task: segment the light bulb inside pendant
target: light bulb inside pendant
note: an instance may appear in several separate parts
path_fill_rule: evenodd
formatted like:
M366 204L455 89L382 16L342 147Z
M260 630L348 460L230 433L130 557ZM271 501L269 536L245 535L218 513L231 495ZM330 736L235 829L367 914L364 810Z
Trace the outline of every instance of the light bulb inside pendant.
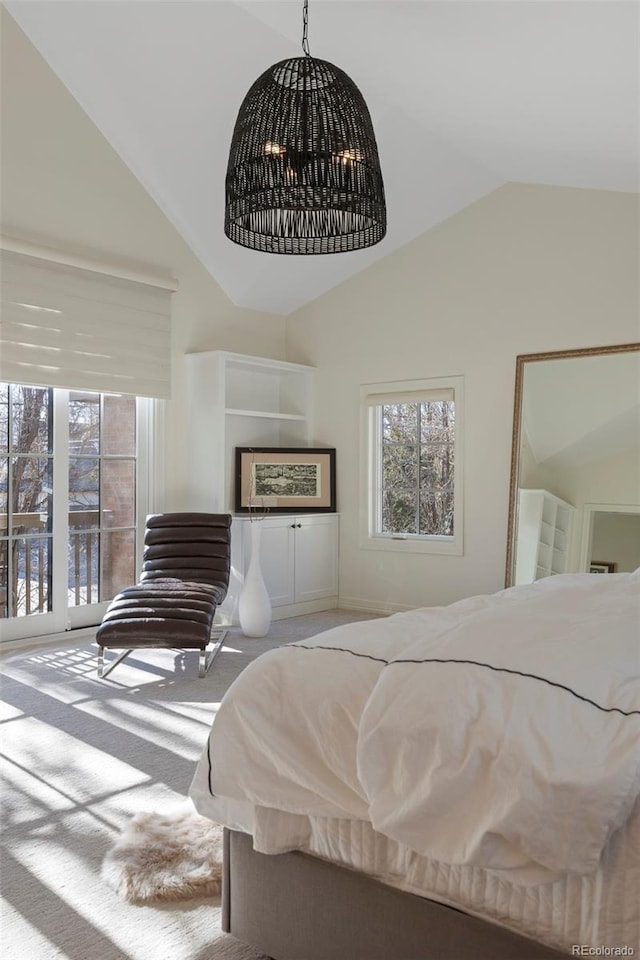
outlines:
M286 148L279 144L271 141L267 141L264 146L264 151L266 155L281 155L286 152Z

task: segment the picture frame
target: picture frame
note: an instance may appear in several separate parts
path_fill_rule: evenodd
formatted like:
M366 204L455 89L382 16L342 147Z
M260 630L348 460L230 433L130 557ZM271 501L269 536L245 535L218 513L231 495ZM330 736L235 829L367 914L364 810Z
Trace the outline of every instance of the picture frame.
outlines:
M614 562L590 561L589 566L589 572L594 573L607 574L616 572L617 564Z
M272 447L235 447L235 509L237 513L316 513L336 511L336 448Z

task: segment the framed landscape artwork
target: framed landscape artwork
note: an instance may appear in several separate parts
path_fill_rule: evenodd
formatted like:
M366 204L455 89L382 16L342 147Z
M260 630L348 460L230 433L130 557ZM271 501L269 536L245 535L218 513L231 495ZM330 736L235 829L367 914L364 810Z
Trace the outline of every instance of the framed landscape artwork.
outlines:
M312 512L336 512L336 485L335 448L278 448L236 447L235 512L248 513L253 511L275 513Z
M589 573L602 573L604 574L616 572L616 563L612 562L595 561L591 561L589 567Z

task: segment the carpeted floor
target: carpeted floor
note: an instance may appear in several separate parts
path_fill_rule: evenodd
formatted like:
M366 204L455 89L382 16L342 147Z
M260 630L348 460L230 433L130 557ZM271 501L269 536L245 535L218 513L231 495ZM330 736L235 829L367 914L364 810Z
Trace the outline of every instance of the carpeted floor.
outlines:
M219 904L215 900L141 907L124 903L99 876L104 855L132 816L143 810L165 810L184 800L215 711L228 685L251 660L272 647L310 636L342 623L367 618L341 610L273 623L267 638L249 640L233 629L208 676L197 679L197 653L166 651L135 652L104 681L96 679L96 646L87 640L35 648L0 658L3 773L2 795L2 921L0 949L5 960L202 960L264 960L263 956L221 932Z

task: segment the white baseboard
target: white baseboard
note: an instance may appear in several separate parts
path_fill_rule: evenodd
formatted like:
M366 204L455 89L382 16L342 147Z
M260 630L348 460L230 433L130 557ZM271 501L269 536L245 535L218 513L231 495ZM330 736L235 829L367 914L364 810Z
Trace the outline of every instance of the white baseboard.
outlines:
M292 618L337 608L339 604L336 595L331 597L299 602L292 604L272 607L271 621L275 621ZM237 603L235 609L231 612L218 608L214 622L214 627L229 626L239 626Z
M338 605L340 609L383 614L389 615L394 613L405 612L416 608L414 606L394 603L369 600L362 598L348 597L340 596Z
M317 600L303 601L290 605L274 606L272 612L272 620L276 621L310 614L317 613L336 608L338 604L337 597L330 597Z
M94 639L98 625L93 625L53 634L46 634L41 636L10 640L4 641L0 646L0 654L7 654L11 652L48 645L55 644L74 643Z

